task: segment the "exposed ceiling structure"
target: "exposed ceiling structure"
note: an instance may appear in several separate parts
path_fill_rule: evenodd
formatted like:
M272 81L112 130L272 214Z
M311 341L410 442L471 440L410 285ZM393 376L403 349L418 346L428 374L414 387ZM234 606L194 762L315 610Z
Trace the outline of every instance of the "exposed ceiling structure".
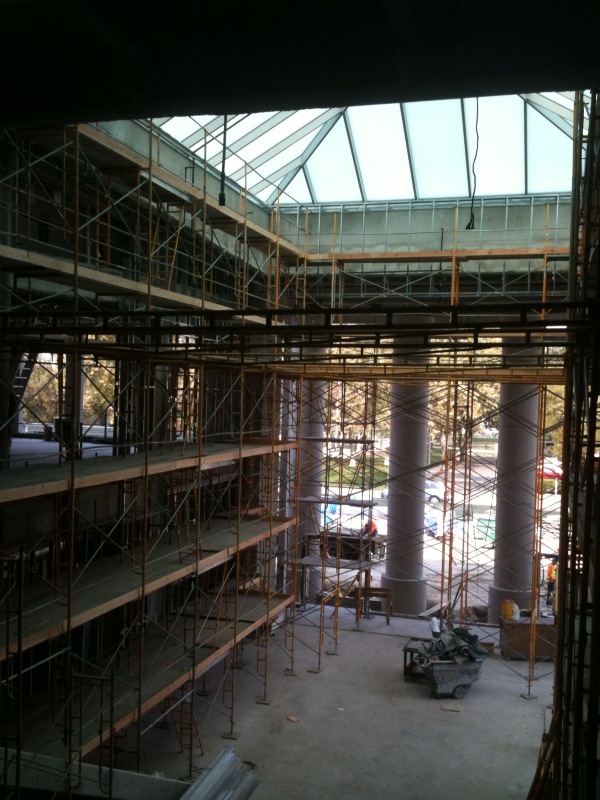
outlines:
M82 0L4 0L0 6L4 62L12 66L3 87L0 124L42 125L110 119L319 108L590 88L600 83L600 67L595 36L600 18L598 2L548 4L540 2L473 3L459 0L442 3L415 3L396 0L308 0L301 5L269 2L245 4L178 2L175 16L161 4Z

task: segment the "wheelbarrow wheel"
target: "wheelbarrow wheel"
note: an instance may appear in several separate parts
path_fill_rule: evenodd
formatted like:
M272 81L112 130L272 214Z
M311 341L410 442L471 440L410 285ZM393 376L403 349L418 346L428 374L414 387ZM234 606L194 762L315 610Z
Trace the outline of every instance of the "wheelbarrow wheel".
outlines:
M453 693L453 697L456 699L462 699L467 693L469 687L464 685L459 685L454 688Z

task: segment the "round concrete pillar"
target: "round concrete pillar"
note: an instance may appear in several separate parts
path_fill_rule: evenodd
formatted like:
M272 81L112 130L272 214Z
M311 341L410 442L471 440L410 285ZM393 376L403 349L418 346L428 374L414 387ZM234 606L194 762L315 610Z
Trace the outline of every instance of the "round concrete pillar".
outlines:
M428 416L429 390L426 384L413 385L393 385L391 391L391 415L388 483L388 513L385 573L382 577L382 586L392 589L393 613L412 615L418 614L426 609L427 586L423 577L425 490L425 483L428 452Z
M512 600L521 608L531 608L531 591L533 560L535 495L537 440L538 390L536 385L502 384L500 394L499 435L498 439L494 581L489 590L488 603L488 622L498 622L500 617L502 599Z

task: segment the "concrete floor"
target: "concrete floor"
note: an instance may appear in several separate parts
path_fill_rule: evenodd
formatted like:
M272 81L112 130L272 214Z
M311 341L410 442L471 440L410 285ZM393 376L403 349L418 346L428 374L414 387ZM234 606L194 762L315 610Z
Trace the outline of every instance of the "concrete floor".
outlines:
M208 696L198 698L199 717L212 709L200 727L205 754L181 752L171 724L167 729L151 728L143 737L142 771L185 780L196 779L225 748L233 745L236 754L255 765L260 780L251 800L397 798L430 800L434 798L485 798L489 800L525 800L532 781L542 736L549 724L553 682L553 663L537 661L530 687L527 662L506 660L497 649L484 663L479 678L463 700L433 698L426 684L403 679L403 646L411 636L428 637L429 625L421 620L395 617L387 627L383 614L361 620L358 629L352 609L341 609L336 647L329 609L326 615L327 632L319 655L319 608L300 615L296 625L293 675L285 674L290 665L281 629L270 639L267 704L256 703L263 697L263 686L255 676L256 643L248 642L243 651L244 667L236 671L235 740L223 738L231 729L221 698L222 665L207 675ZM498 628L470 628L483 641L497 642ZM118 767L131 768L126 754L121 754Z

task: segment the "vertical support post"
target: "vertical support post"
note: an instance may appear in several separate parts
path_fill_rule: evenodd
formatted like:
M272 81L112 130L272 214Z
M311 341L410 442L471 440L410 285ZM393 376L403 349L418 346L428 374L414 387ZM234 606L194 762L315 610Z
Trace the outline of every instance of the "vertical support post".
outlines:
M496 521L494 581L489 590L488 611L488 621L494 623L499 622L502 599L512 599L519 607L532 608L531 582L534 535L534 505L536 478L538 399L539 390L537 385L503 383L500 392L499 435L498 443ZM504 356L510 362L510 350L504 347ZM532 359L537 358L537 350L531 349ZM524 362L520 353L520 363Z

